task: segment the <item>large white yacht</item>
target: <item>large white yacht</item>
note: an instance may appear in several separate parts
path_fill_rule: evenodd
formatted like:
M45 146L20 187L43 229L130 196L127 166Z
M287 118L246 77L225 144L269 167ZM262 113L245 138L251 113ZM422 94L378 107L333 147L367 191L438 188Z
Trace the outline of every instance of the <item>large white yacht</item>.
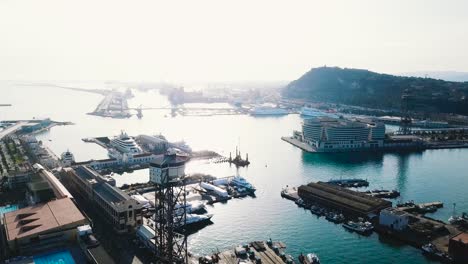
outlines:
M123 153L127 153L136 154L142 153L142 151L133 138L129 136L123 131L122 130L121 134L110 141L110 145L119 151Z
M260 106L252 109L251 108L250 114L255 116L256 115L285 115L289 114L288 110L283 108L276 107Z

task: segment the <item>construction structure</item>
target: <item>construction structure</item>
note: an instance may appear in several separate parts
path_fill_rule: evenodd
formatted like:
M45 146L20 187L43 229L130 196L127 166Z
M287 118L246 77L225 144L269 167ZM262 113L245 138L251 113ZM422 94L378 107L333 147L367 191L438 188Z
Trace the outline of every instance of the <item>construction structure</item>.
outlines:
M177 232L183 229L186 224L187 219L186 202L186 194L184 181L185 175L185 163L189 160L188 156L177 155L176 151L169 151L169 152L150 163L150 181L155 184L156 191L155 192L156 201L155 228L156 239L155 244L155 250L156 262L164 264L184 263L188 263L187 240L186 234Z
M377 216L381 210L392 206L391 202L386 200L370 196L362 193L326 183L322 182L318 182L316 183L310 183L306 185L303 185L298 188L298 194L301 199L308 203L316 203L339 210L347 214L359 216L369 217L373 215Z
M409 103L412 98L412 97L409 92L409 89L405 89L402 94L401 99L401 111L402 115L401 117L399 133L404 135L408 135L411 134L412 119L409 113Z

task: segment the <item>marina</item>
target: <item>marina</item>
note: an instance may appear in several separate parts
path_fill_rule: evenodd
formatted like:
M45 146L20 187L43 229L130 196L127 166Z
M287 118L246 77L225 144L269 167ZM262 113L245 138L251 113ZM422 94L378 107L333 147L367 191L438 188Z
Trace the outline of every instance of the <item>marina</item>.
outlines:
M386 259L403 260L413 263L427 263L420 249L404 246L395 247L380 241L374 234L364 239L356 239L355 234L345 231L343 227L330 228L330 224L335 225L323 217L316 219L293 204L282 199L278 194L285 185L297 186L309 181L326 181L344 176L351 177L355 175L369 181L369 185L388 190L399 190L402 200L428 201L439 200L445 203L457 202L459 210L466 211L461 188L464 184L464 179L455 172L464 170L463 150L431 150L420 153L397 154L393 153L369 156L363 153L356 153L351 157L340 154L313 156L280 142L279 137L294 129L300 122L299 115L290 115L280 118L270 117L261 119L245 116L235 116L231 121L234 127L248 126L248 130L264 137L265 142L276 142L277 151L285 154L279 155L262 150L263 141L259 141L257 137L242 137L243 153L249 152L250 168L240 168L239 173L257 188L255 199L234 199L226 204L218 203L207 206L208 213L213 215L212 224L205 227L202 231L189 236L189 251L203 255L209 254L218 248L225 249L230 248L241 241L251 241L255 239L265 239L265 226L270 225L271 236L276 237L288 244L289 252L294 256L299 256L301 252L317 252L324 263L340 263L344 259L360 263L353 249L366 248L370 254L369 261L380 261L384 255ZM92 116L81 116L67 117L58 112L54 119L61 120L70 120L78 125L54 129L48 134L41 134L36 137L56 153L62 153L69 149L78 161L107 157L107 153L96 144L85 144L79 139L97 135L118 135L123 127L121 123L113 122L123 120L99 119L106 123L106 128L97 129ZM205 120L192 117L184 117L180 119L167 119L157 111L149 112L142 119L151 119L163 124L171 123L174 127L165 128L162 132L175 138L183 138L197 149L207 147L223 154L222 150L230 150L236 143L239 134L227 129L218 128L208 132L201 128L219 120L223 117L209 117ZM188 173L204 172L221 178L236 174L234 167L202 162L188 165ZM124 119L128 135L154 134L154 126L140 127L138 118ZM427 216L445 221L453 214L451 208L442 208ZM198 132L188 136L182 131L187 127L187 122L197 124L193 129ZM446 187L440 188L440 175L452 175L445 181ZM288 220L282 220L278 211L278 205L288 216ZM92 106L93 102L84 101L74 107ZM227 233L232 235L222 240L211 239ZM278 224L265 221L269 218L278 218ZM242 224L247 216L252 221L249 225ZM78 134L73 139L68 136L71 130ZM287 222L292 227L285 231L282 226ZM129 178L136 176L130 173L123 176ZM340 252L336 252L335 247L344 248ZM227 138L232 138L231 142L224 142ZM240 223L232 227L232 221ZM333 237L340 237L340 240L334 240ZM141 95L135 93L136 99ZM330 241L327 245L321 242ZM210 143L205 145L207 138ZM114 175L118 180L120 175Z
M286 263L291 264L295 263L314 264L319 264L320 262L317 256L308 256L308 258L301 255L297 258L295 258L285 252L287 246L282 242L274 242L269 240L267 241L257 241L238 246L233 249L221 252L217 252L207 256L198 258L198 263L203 264L210 264L214 263L225 264L239 264L237 263L254 264L262 263L271 264L282 264Z

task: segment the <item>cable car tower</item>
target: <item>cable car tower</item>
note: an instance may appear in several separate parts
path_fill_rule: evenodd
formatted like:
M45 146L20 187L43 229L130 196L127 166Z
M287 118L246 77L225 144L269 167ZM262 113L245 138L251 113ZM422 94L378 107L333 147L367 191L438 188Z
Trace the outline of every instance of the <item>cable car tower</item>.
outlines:
M405 89L401 97L401 118L400 125L399 134L407 135L411 134L412 120L412 119L409 112L409 102L411 98L410 94L409 89Z
M188 264L187 239L186 234L182 234L176 231L184 229L187 217L186 206L186 194L184 181L185 173L185 163L190 159L186 156L177 155L175 151L169 150L167 154L157 159L150 164L150 181L154 183L156 188L155 195L156 203L155 226L156 231L155 246L156 263L167 264Z

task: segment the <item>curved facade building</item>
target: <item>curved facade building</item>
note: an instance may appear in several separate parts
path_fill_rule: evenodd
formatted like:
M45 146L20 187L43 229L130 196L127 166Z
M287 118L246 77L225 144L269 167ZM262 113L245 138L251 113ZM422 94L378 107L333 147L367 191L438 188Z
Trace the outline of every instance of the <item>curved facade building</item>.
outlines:
M373 148L378 148L383 146L383 142L385 138L385 125L380 122L375 122L371 120L350 120L339 118L312 118L310 119L305 119L302 126L303 132L303 141L313 147L318 152L358 151Z

